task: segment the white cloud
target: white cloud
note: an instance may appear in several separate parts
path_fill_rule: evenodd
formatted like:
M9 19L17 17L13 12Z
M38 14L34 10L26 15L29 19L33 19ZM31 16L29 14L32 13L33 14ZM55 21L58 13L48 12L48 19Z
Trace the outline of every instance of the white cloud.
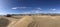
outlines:
M42 13L43 11L38 10L34 10L31 12L38 13Z
M37 8L39 10L43 10L41 8Z
M24 9L28 7L26 7L14 7L11 9Z
M52 9L54 11L57 9Z
M22 12L24 14L34 14L39 13L43 13L43 11L40 11L43 9L39 8L35 8L35 9L30 11Z
M56 9L51 9L51 11L56 11Z
M31 14L31 11L23 11L25 12L21 12L20 14Z
M43 12L41 8L35 8L34 10L28 11L25 12L25 11L20 14L31 14L42 13ZM20 9L31 8L29 7L15 7L11 9L18 9L19 8Z
M14 9L18 9L16 8L11 8Z
M33 10L29 11L23 12L23 14L32 14L43 13L43 11L37 10Z

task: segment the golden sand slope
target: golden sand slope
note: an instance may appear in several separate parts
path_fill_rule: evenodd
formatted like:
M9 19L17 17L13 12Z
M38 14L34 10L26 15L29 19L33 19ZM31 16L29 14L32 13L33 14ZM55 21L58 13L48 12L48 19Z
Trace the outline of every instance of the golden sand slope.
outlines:
M50 16L46 17L48 16L44 16L40 17L32 17L35 18L35 25L34 23L33 27L60 27L60 18L56 17L57 16L53 17ZM30 25L29 27L31 27Z
M29 16L27 17L28 16L24 17L15 23L16 22L12 22L8 27L27 27L29 23L31 23L33 21L32 17Z

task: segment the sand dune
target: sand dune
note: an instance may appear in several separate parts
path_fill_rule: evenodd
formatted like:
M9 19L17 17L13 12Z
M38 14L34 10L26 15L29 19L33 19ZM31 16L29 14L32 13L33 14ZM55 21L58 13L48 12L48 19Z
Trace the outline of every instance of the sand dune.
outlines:
M29 23L31 23L33 21L32 17L27 16L29 17L24 17L16 22L15 24L13 23L9 26L7 27L27 27ZM14 24L14 25L13 26L13 24Z
M8 23L8 25L6 27L60 27L60 16L23 16L23 17L16 17L16 18L15 17L4 17L5 19L8 19L10 21L10 23ZM17 18L19 18L17 19ZM1 26L0 26L1 27Z

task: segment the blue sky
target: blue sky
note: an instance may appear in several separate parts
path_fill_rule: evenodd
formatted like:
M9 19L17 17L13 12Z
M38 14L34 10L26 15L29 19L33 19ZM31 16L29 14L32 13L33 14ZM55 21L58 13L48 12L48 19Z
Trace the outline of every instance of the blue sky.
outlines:
M0 14L30 14L43 13L60 13L60 0L0 0Z

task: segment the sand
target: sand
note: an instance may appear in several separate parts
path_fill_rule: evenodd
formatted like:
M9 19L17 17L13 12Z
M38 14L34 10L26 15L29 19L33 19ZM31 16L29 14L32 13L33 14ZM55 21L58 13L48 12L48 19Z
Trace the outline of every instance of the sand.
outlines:
M60 16L24 16L22 17L15 17L17 18L13 17L2 17L9 20L11 22L6 26L4 27L60 27ZM1 27L1 26L0 25L0 27Z

